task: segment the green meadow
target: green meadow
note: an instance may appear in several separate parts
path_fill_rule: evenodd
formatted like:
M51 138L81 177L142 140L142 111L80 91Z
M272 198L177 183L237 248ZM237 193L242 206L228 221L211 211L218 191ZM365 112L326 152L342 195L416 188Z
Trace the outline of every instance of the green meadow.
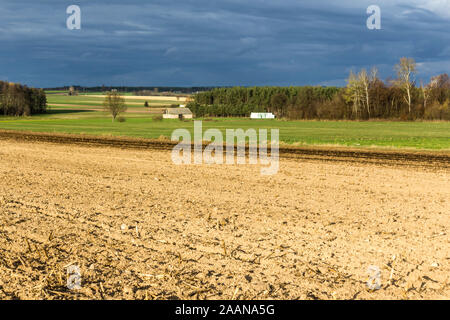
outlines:
M287 144L300 145L337 145L361 148L366 147L406 148L413 149L450 150L450 122L410 122L376 121L298 121L272 120L251 120L247 118L213 118L203 120L203 130L214 128L221 130L225 136L226 129L279 129L280 141ZM137 105L128 105L134 109L121 115L126 118L125 122L112 122L110 116L105 112L92 110L91 106L102 107L103 98L84 96L65 96L48 94L48 100L49 110L46 114L29 117L8 117L0 116L0 129L33 131L38 132L51 132L108 136L123 136L145 138L159 138L163 136L170 138L174 130L180 128L188 129L193 134L194 122L168 119L160 120L153 120L152 108L144 108L144 101L131 99L127 103L133 102L141 104L142 108ZM158 103L171 104L173 101L163 101L153 100L148 102L153 106Z
M245 130L250 128L273 129L279 129L280 141L290 144L303 145L339 145L357 147L383 147L445 150L450 150L450 122L375 122L291 121L269 120L253 120L238 118L229 118L225 119L203 119L203 130L214 128L220 129L225 135L225 130L241 128ZM80 134L128 136L132 137L147 138L171 137L173 130L180 128L185 128L193 132L194 121L183 121L168 119L160 121L154 121L150 115L142 114L125 114L126 122L112 122L108 115L102 112L83 111L66 109L67 110L51 110L49 114L24 118L10 118L0 117L0 129L22 130L38 132L55 132Z

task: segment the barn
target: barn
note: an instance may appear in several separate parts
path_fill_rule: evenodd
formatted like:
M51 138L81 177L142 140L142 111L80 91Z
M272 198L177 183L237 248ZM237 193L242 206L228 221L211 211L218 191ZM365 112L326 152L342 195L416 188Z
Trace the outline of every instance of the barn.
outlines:
M168 119L178 119L182 118L189 119L193 118L193 115L190 109L185 107L183 108L169 108L165 109L163 116L163 118Z

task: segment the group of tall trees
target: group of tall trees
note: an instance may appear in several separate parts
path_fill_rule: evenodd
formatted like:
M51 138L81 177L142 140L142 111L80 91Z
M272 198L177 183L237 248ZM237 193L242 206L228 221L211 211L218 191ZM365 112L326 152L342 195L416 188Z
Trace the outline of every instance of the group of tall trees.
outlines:
M18 84L0 81L0 114L3 115L20 116L24 115L26 116L46 112L47 104L46 96L44 90L32 88Z
M442 74L431 78L430 82L425 85L421 82L418 86L416 80L417 67L415 61L410 58L401 58L399 63L394 67L397 77L392 80L388 80L386 84L378 78L376 68L373 68L369 76L364 68L356 76L352 71L347 82L347 86L343 91L344 100L353 107L352 113L355 118L380 118L421 119L450 120L450 80L448 74Z
M397 119L406 120L423 119L450 120L450 80L448 74L442 74L431 78L430 82L425 85L416 83L417 66L414 60L410 58L402 58L394 68L397 78L383 82L378 76L378 69L372 68L369 72L363 68L358 73L350 72L346 87L341 88L335 87L252 87L218 88L196 94L192 102L188 105L196 116L247 116L252 112L273 112L278 118L299 119Z
M335 94L339 91L339 88L333 87L255 87L248 88L241 87L235 87L231 88L216 88L212 90L196 94L193 100L188 105L196 116L246 116L253 112L272 112L279 117L283 117L314 118L315 114L311 107L315 103L331 100Z

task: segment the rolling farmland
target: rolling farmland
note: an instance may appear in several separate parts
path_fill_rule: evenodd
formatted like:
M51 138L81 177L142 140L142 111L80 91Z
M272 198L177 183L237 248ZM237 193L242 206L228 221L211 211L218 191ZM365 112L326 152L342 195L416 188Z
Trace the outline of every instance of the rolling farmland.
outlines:
M179 127L193 131L193 121L155 120L153 116L175 101L151 100L149 109L132 97L127 100L126 122L111 122L109 115L102 111L102 98L90 96L73 97L49 95L49 113L30 117L0 117L0 224L6 226L0 232L0 298L5 299L399 299L450 298L448 249L449 175L450 126L449 122L317 121L251 120L243 118L203 118L203 129L254 128L279 129L281 142L280 170L275 176L265 177L258 174L260 165L227 165L177 166L171 160L171 132ZM81 290L68 290L65 283L66 267L71 264L79 266L82 277ZM381 290L367 290L367 268L371 265L381 266Z

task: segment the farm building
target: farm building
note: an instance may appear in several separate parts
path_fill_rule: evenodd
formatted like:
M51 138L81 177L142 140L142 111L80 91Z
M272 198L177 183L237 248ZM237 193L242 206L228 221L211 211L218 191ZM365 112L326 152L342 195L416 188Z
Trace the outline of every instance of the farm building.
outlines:
M275 119L275 115L271 113L251 113L250 118L253 119Z
M188 108L169 108L164 111L163 118L168 119L173 119L186 118L190 119L193 118L193 115L190 109Z

